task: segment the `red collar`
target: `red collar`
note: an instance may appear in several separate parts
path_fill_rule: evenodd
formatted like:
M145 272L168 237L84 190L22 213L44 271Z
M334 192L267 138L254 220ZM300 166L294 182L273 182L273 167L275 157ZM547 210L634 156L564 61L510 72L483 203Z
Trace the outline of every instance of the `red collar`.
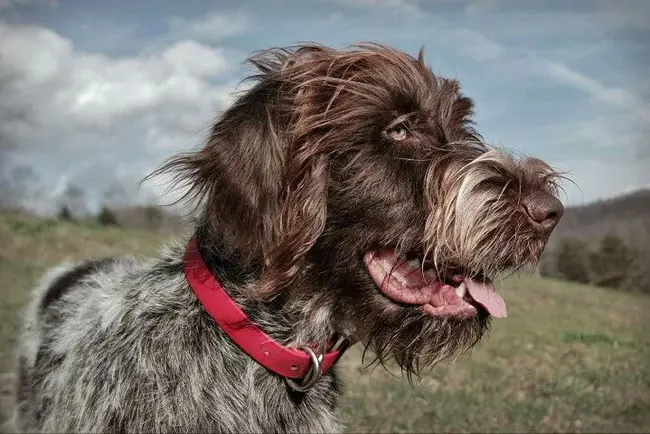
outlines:
M187 281L204 308L229 337L234 342L246 353L264 367L281 376L292 379L303 379L309 372L311 361L309 354L302 350L281 345L250 321L248 317L230 297L224 288L207 267L200 254L196 237L189 241L184 257L184 270ZM345 348L340 348L325 353L321 365L321 370L323 374L335 363L343 352Z

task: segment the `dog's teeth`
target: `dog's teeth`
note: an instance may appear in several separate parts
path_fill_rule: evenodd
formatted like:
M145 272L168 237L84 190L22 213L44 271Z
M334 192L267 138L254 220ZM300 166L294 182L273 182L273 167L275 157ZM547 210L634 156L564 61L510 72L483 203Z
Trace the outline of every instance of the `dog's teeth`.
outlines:
M464 297L466 290L465 284L463 283L461 283L455 290L458 296L458 297L462 299Z
M408 261L409 266L414 269L419 269L421 266L421 262L417 259L413 259Z

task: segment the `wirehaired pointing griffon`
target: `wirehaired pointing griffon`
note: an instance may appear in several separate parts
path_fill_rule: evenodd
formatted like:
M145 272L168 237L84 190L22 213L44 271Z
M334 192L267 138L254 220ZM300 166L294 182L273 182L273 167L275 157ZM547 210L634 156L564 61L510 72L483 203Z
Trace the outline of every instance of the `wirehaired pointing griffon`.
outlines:
M540 159L520 158L489 148L472 126L472 100L460 93L459 82L435 76L422 60L387 47L369 44L340 50L313 44L265 51L249 59L257 70L253 85L215 122L202 149L173 157L153 174L170 173L198 208L192 234L153 260L117 259L91 260L52 270L40 286L29 309L19 350L18 423L21 430L34 432L333 432L345 429L337 403L341 386L336 364L346 347L356 342L372 351L382 361L393 361L410 377L472 347L486 332L491 317L506 317L506 306L490 281L499 273L537 262L550 234L564 211L556 196L559 175Z

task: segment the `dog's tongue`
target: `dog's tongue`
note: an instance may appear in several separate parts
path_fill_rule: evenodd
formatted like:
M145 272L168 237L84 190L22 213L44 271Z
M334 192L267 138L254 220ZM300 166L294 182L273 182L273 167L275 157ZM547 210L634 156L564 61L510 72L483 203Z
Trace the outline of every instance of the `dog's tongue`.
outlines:
M488 279L477 280L459 275L450 278L454 284L450 285L437 280L427 272L423 274L419 268L414 268L406 261L400 261L393 250L383 250L385 251L368 252L364 257L364 262L373 281L386 296L396 302L415 305L430 305L441 309L462 304L462 295L458 295L458 286L463 282L469 296L477 303L483 306L491 316L499 318L507 317L505 302L498 294L492 282Z
M484 307L488 311L491 316L498 318L503 318L507 317L506 305L502 297L497 292L492 282L488 280L484 281L478 281L467 277L464 281L467 290L473 299Z

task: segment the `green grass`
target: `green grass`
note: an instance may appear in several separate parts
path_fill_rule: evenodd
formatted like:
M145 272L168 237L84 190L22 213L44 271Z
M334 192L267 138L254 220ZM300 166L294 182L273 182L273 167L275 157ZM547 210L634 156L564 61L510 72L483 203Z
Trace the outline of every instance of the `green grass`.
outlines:
M500 291L508 303L509 319L493 321L491 333L468 356L454 362L443 363L412 386L394 369L392 375L380 367L364 368L359 345L352 348L341 361L345 378L345 393L342 402L350 432L379 432L490 431L650 432L650 297L549 280L522 277L507 279ZM123 231L117 228L104 228L95 224L48 221L12 214L0 214L0 314L2 318L0 333L0 423L10 415L13 377L13 355L21 310L31 289L45 269L65 259L134 253L153 254L164 239L163 235L142 231Z

